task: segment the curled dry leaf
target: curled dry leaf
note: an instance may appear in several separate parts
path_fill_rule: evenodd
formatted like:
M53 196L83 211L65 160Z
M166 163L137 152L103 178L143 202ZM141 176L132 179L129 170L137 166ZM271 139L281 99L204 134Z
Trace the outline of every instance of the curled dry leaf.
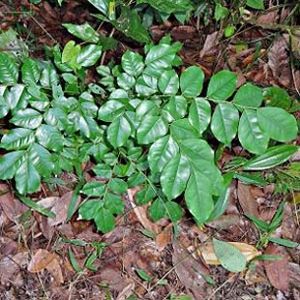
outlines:
M256 257L256 256L261 255L261 252L257 250L254 246L244 243L234 242L230 242L228 243L234 246L245 256L247 261L249 261ZM202 246L200 250L203 257L203 258L207 264L214 265L220 265L220 262L216 256L212 242L209 242Z
M54 278L57 283L63 283L64 281L61 268L59 262L59 256L44 249L39 249L33 256L28 266L28 271L34 273L40 272L46 269L49 271Z
M138 219L145 229L149 230L152 232L156 233L156 234L160 232L161 230L160 226L150 221L147 215L147 206L136 206L134 199L135 195L138 191L138 189L134 188L130 189L128 189L127 194L128 194L128 198L130 202L134 212L136 215Z
M267 248L265 252L265 254L272 255L277 255L282 256L282 260L270 261L265 261L264 264L267 276L271 284L276 288L280 290L288 290L289 286L289 272L288 257L285 251L284 252L284 248L274 244L270 244Z

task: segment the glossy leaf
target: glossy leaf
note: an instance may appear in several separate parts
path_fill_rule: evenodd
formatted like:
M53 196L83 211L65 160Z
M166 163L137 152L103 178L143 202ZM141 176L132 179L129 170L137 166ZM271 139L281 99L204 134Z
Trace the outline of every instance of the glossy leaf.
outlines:
M264 5L264 1L262 0L247 0L246 3L246 5L252 8L261 10L265 8Z
M64 144L64 140L62 135L60 133L55 127L47 125L42 125L42 126L38 128L36 132L36 136L40 144L46 148L53 151L58 151L62 150Z
M85 67L89 67L95 65L101 56L102 52L102 47L97 45L91 44L82 48L78 56L77 57L77 62L80 66Z
M181 96L173 96L175 97L171 97L167 104L163 107L163 111L162 112L163 116L167 119L168 122L171 122L182 118L186 115L187 109L187 101L185 97Z
M212 190L211 183L208 178L199 172L194 170L192 172L189 180L187 186L185 193L185 201L187 205L188 209L195 219L199 224L203 224L209 217L212 212L214 207L214 203L212 197Z
M298 129L297 122L293 115L290 114L284 110L280 108L272 107L266 107L257 109L258 123L262 130L271 138L277 141L282 142L287 142L293 140L297 137Z
M266 151L269 141L269 137L266 133L262 131L258 123L257 112L254 110L249 109L245 109L241 117L239 124L238 130L238 134L239 140L242 146L251 153L260 154Z
M210 123L211 119L211 108L209 102L203 98L195 98L192 102L191 106L190 106L188 119L192 126L201 134L205 131Z
M163 94L168 95L174 95L178 92L179 86L179 79L177 73L173 70L165 70L161 75L159 79L158 84L159 89Z
M109 0L88 0L89 4L90 3L102 13L105 15L109 14L108 13L108 10Z
M236 108L230 103L221 103L217 105L212 117L211 128L214 135L218 140L226 145L230 145L231 142L236 135L238 127L239 118L239 114Z
M185 12L192 9L192 5L191 1L187 0L179 0L175 1L169 0L139 0L136 2L141 3L146 3L150 5L157 10L164 13L169 14L176 12Z
M1 144L1 148L3 148L7 150L11 150L24 149L34 142L34 135L33 131L29 129L18 128L10 130L7 134L6 134L2 137Z
M37 191L39 189L41 178L34 165L32 164L28 154L25 154L25 156L23 159L21 164L17 170L15 175L16 187L19 193L23 195L28 193L32 193Z
M122 57L122 67L124 71L128 74L132 76L137 77L141 74L144 68L143 57L139 54L138 53L127 50Z
M125 110L125 107L123 103L117 100L110 100L106 102L105 102L100 108L98 112L98 119L99 119L106 122L111 122L116 118L120 116Z
M3 180L12 179L19 168L22 162L24 155L25 151L15 151L6 154L0 157L0 178Z
M161 117L157 116L153 116L149 115L144 118L143 122L142 122L137 130L137 135L138 143L141 144L149 144L154 142L161 137L162 137L167 134L168 128L167 126Z
M90 24L86 22L80 25L68 23L62 24L68 31L69 33L82 40L87 42L96 43L99 41L99 35Z
M26 58L23 63L21 70L22 76L22 81L27 84L33 84L37 83L39 79L41 74L41 70L38 64L35 60L28 58Z
M275 167L287 161L292 155L298 151L298 147L293 145L282 145L278 146L275 146L268 149L265 153L250 160L243 166L243 169L247 171L248 170L263 170Z
M103 183L95 181L91 181L91 182L86 183L83 187L81 191L84 194L91 197L92 196L94 196L99 197L103 195L105 191L105 186Z
M106 233L114 229L115 225L115 219L112 213L107 209L103 207L98 210L94 218L97 229L98 230L104 233Z
M233 101L235 104L243 108L253 108L260 107L262 103L263 99L263 96L262 89L250 83L246 83L246 84L239 88L239 89L235 95Z
M7 84L16 84L17 82L19 73L17 64L16 63L12 57L10 55L3 52L0 52L0 83Z
M209 82L207 94L208 98L215 100L215 101L226 100L233 94L236 88L237 81L237 77L234 73L227 70L223 70L213 75Z
M43 118L43 116L37 111L33 109L29 108L28 108L24 110L19 110L10 121L12 123L18 126L30 129L35 129L41 125Z
M114 119L114 120L109 126L107 130L107 138L108 140L114 148L120 147L124 145L128 139L131 133L131 127L126 117L122 116L121 117Z
M169 200L173 199L179 196L185 189L188 179L190 175L190 169L187 158L179 154L175 155L167 164L163 170L161 175L160 180L162 186L162 190Z
M204 73L201 68L200 68L196 66L192 66L188 68L181 74L180 79L180 87L183 95L187 97L195 97L199 96L201 92L203 87L204 77Z
M175 141L179 142L184 140L189 139L199 138L199 135L195 128L194 129L186 117L185 119L180 119L172 123L170 127L171 135L175 140Z
M166 136L159 139L153 144L151 146L149 150L148 159L149 164L150 168L153 173L161 172L165 166L171 159L173 157L178 153L178 146L175 142L171 136Z

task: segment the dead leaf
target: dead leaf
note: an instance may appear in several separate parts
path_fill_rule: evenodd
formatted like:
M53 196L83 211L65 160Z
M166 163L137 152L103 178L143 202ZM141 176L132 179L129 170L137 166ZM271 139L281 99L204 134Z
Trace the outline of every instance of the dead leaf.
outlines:
M281 36L274 41L273 45L268 52L268 64L270 68L272 71L274 78L276 78L280 84L286 87L290 86L292 82L292 77L289 60L288 50L288 46L287 42L285 38Z
M251 191L251 185L246 185L240 182L238 182L238 186L237 193L239 202L245 214L251 215L257 217L259 217L258 205L255 198L254 197L252 192Z
M185 286L188 291L191 291L195 299L206 299L211 292L211 288L205 280L205 276L209 276L209 271L204 264L197 260L182 246L177 242L173 242L173 249L172 260L175 271L181 283Z
M211 34L207 35L206 39L201 51L200 52L200 58L202 58L209 53L212 49L216 47L219 42L218 36L219 32L217 31Z
M63 283L63 277L61 268L59 262L59 258L57 254L49 252L48 250L43 249L39 249L33 256L28 266L28 271L33 273L37 273L42 271L46 268L52 276L53 276L57 283Z
M265 252L265 254L272 255L277 255L282 256L282 260L270 261L265 261L264 264L267 276L271 284L276 288L280 290L288 290L289 286L289 272L288 257L283 248L279 246L274 244L270 244L267 248Z
M203 258L207 264L214 265L220 265L220 262L215 254L214 249L212 242L209 242L202 246L201 246L200 250ZM261 252L257 250L254 246L245 243L233 242L227 242L230 244L234 246L239 249L241 253L245 256L247 261L249 261L256 257L256 256L261 255Z
M300 265L295 263L290 263L288 264L289 272L290 284L295 287L298 288L300 287Z
M173 230L172 232L173 224L169 224L162 232L157 235L155 240L156 244L157 247L159 251L163 251L168 244L171 243L173 235Z
M24 205L17 199L15 198L13 194L10 190L8 185L6 184L0 183L0 205L2 208L5 214L8 218L10 221L15 222L19 216L25 212L25 211L29 209Z
M133 210L141 224L143 225L143 227L157 234L161 231L160 226L150 221L147 215L147 206L136 206L134 199L135 194L138 192L138 189L128 189L127 194L128 194L128 198L132 206Z
M27 264L28 260L28 253L27 251L25 252L20 252L13 256L7 256L3 258L0 262L0 282L4 285L9 283L15 279L15 276L20 270L22 268Z

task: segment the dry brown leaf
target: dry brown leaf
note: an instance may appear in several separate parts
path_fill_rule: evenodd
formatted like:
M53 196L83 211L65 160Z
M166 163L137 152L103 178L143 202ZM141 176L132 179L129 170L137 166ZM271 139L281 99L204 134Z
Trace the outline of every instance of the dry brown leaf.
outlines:
M39 272L45 269L56 257L56 255L44 249L39 249L33 256L28 266L28 271L35 273Z
M132 206L133 210L141 224L143 225L143 227L157 234L161 231L161 227L156 224L150 221L147 215L147 206L136 206L134 199L135 194L138 192L138 189L128 189L127 194L128 194L128 198Z
M251 185L246 185L240 182L238 182L238 186L237 193L239 202L245 214L248 214L257 217L259 217L258 205L255 198L254 197L252 192L251 191Z
M200 249L203 258L207 264L214 265L220 265L220 262L215 254L214 249L212 242L208 242L210 243L206 243L203 247L202 245ZM261 252L257 250L254 246L244 243L234 242L230 242L228 243L236 247L245 256L247 261L249 261L256 257L256 256L261 255Z
M57 254L49 252L48 250L42 249L38 249L31 259L28 266L28 271L34 273L40 272L44 270L46 268L53 277L57 283L63 283L64 281L61 268L59 262L59 257Z
M289 271L288 258L283 248L274 244L270 244L267 248L265 252L265 254L272 255L277 255L282 256L282 260L270 261L265 261L264 264L267 276L271 284L276 288L280 290L288 290L289 286Z
M211 34L207 35L205 42L201 51L200 52L200 58L202 58L210 52L211 52L211 50L215 48L219 42L219 40L218 38L219 32L217 31Z
M3 183L0 183L0 205L2 208L5 214L8 218L10 221L15 222L18 217L25 212L25 211L29 209L24 205L17 199L16 200L13 194L10 190L8 185Z
M289 272L290 284L295 287L298 288L300 287L300 265L295 263L290 263L288 264L289 270Z
M204 264L197 260L182 246L177 242L173 242L173 248L172 261L177 275L182 284L186 287L186 289L192 293L195 299L206 299L211 292L211 288L203 277L209 275L209 271Z
M3 258L0 262L0 282L5 285L9 283L15 279L15 276L20 270L22 268L27 264L28 260L28 252L20 252L15 255L11 257L12 256L7 256Z
M172 232L173 225L172 223L168 225L162 232L157 235L155 241L157 248L159 251L163 251L167 245L171 243L173 235L173 230Z
M270 49L268 53L268 64L270 68L272 71L274 78L276 78L280 84L286 87L287 87L291 86L292 80L292 76L289 61L288 49L288 45L286 40L285 38L281 36L274 41L273 45Z

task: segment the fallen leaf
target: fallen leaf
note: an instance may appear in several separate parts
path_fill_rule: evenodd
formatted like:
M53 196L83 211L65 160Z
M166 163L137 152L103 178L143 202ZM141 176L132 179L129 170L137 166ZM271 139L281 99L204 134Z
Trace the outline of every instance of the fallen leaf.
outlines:
M194 258L191 253L177 242L173 242L173 249L172 260L175 271L179 279L186 289L192 293L195 299L206 299L211 292L211 288L206 281L206 277L209 276L209 271L204 264Z
M259 217L258 204L256 201L256 200L251 191L251 185L246 185L240 182L238 182L238 184L237 193L239 202L245 214L251 215L252 216Z
M42 271L46 268L52 276L53 276L57 283L63 283L63 277L61 268L59 262L59 258L57 254L49 252L48 250L42 249L38 249L31 259L28 266L28 271L33 273L37 273Z
M206 55L213 49L214 49L219 42L218 36L219 34L219 32L217 31L213 33L208 35L207 36L201 51L200 52L200 58L202 58Z
M10 220L13 222L16 222L17 218L27 210L29 209L24 205L17 199L15 198L8 185L6 184L0 183L0 205L2 208L5 214L8 218Z
M138 192L138 189L128 189L127 194L128 194L128 198L132 206L133 210L141 224L143 225L143 227L157 234L161 231L160 226L150 221L147 215L147 206L136 206L134 199L135 194Z
M155 241L157 248L159 251L163 251L167 245L171 243L173 235L173 230L172 232L173 225L172 223L165 227L164 230L156 236Z
M273 45L268 52L268 64L270 68L272 71L274 78L276 78L280 84L286 87L290 86L292 81L292 77L289 60L288 48L289 48L286 40L284 37L280 36L279 38L275 39Z
M289 263L288 266L289 272L290 284L295 287L298 288L300 287L300 265L296 263Z
M247 261L249 261L256 257L256 256L261 255L261 252L257 250L254 246L245 243L233 242L227 242L230 244L234 246L245 256ZM203 258L206 263L212 265L220 265L220 262L216 256L212 242L209 242L202 246L201 246L200 250Z
M1 284L5 285L9 283L14 280L15 276L20 270L22 268L27 264L28 260L28 252L20 252L13 256L5 256L0 262L0 280Z
M289 270L288 259L287 255L284 251L284 248L274 244L270 244L267 248L265 252L265 254L272 255L277 255L282 256L282 260L270 261L266 261L265 260L264 265L266 272L268 278L273 287L280 290L288 290L289 286Z

